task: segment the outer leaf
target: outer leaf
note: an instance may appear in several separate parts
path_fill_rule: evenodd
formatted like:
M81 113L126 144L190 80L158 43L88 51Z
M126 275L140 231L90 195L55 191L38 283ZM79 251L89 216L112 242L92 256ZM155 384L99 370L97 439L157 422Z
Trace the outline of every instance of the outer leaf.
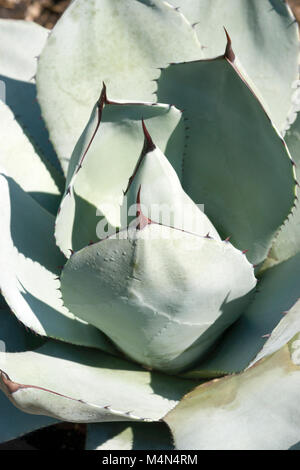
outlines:
M279 263L293 256L300 251L300 213L299 202L296 200L296 206L289 217L281 228L273 244L263 268L269 267ZM300 117L299 115L286 134L285 139L292 156L296 164L295 168L297 177L298 180L300 176Z
M7 175L11 177L41 205L51 212L56 213L61 195L59 189L48 170L37 154L21 128L15 119L13 114L10 110L4 103L0 101L0 115L1 125L0 136L1 142L0 165L5 171Z
M99 95L101 82L105 81L110 95L117 99L131 99L143 101L152 101L155 84L151 80L157 77L156 67L162 67L173 60L191 60L203 56L194 30L184 17L164 1L160 0L96 0L92 3L85 0L74 0L55 27L42 54L39 64L38 77L39 100L54 144L65 171L73 149L89 117L91 109ZM60 116L60 126L57 126L57 116Z
M252 267L244 255L226 241L222 242L211 223L184 193L172 167L160 150L156 147L145 128L146 138L143 152L131 179L126 196L130 202L136 201L137 220L134 226L102 241L73 254L64 268L61 278L61 288L64 301L68 308L82 319L104 331L120 349L132 359L149 367L172 373L188 367L196 360L203 356L216 340L240 315L249 301L249 294L256 284ZM156 219L149 219L142 208L152 209L152 202L171 210L174 203L174 216L179 215L179 224L168 226ZM199 231L189 232L197 216L199 220ZM190 208L187 223L182 216ZM211 231L211 236L205 236L206 230Z
M28 136L32 138L35 146L39 148L39 153L52 175L59 183L60 177L58 171L60 168L56 155L49 140L48 133L41 117L41 111L36 99L36 94L35 77L38 57L42 50L48 37L49 31L33 22L17 20L0 19L0 79L5 85L5 98L6 102L13 112L16 120L25 131ZM49 160L44 159L45 155ZM53 168L53 164L58 169Z
M196 23L196 29L200 42L205 46L203 52L206 58L210 58L223 52L225 45L223 30L223 25L228 30L235 44L235 51L241 60L248 75L256 85L267 106L273 121L280 131L284 130L293 92L292 84L298 77L299 38L297 25L286 2L279 0L213 0L170 0L172 4L180 9L191 23Z
M108 423L102 424L98 423L88 425L86 448L88 450L174 450L170 432L164 423Z
M204 204L206 213L219 231L227 236L232 236L231 240L239 249L249 249L248 258L255 264L260 263L266 256L276 232L287 216L293 204L295 195L295 174L293 170L292 161L282 139L273 126L265 111L236 66L236 60L229 37L225 55L212 59L171 65L160 74L157 95L160 102L171 102L184 111L185 117L188 121L189 133L183 172L183 188L195 202Z
M135 365L101 352L50 341L36 352L31 352L11 354L0 353L1 388L15 405L28 413L48 415L63 420L74 422L138 421L148 420L153 421L158 420L177 403L180 398L193 386L194 382L170 377L148 372Z
M56 278L64 259L55 245L52 236L54 225L54 217L42 208L15 183L11 178L0 175L0 196L1 202L0 211L1 229L0 264L6 268L0 271L0 286L6 301L19 320L34 331L41 335L50 336L74 343L103 348L114 351L106 339L100 332L76 319L62 304L58 289L60 283Z
M264 346L255 359L250 365L251 366L263 358L277 351L292 339L296 332L300 331L300 300L298 300L292 308L286 313L284 317L279 323L273 331L270 337L266 342Z
M182 172L182 160L184 141L184 129L182 117L182 113L174 107L160 104L115 102L109 101L106 96L106 90L104 86L99 100L94 108L89 121L73 152L68 173L65 193L56 222L55 236L58 245L66 256L70 257L70 249L77 250L87 246L91 240L96 241L99 237L96 232L99 223L105 226L108 221L111 226L107 230L124 225L120 208L123 200L123 195L143 145L144 137L140 120L144 119L153 135L173 165L180 177ZM127 220L127 214L125 209L125 224Z
M299 284L300 270L300 254L266 271L259 283L258 291L253 301L238 321L224 336L214 352L193 372L186 374L187 377L209 377L221 375L228 373L239 372L246 368L256 356L261 357L260 352L263 347L267 337L283 318L283 314L290 309L300 296L300 288Z
M4 442L15 438L32 431L51 424L55 422L52 418L41 416L31 416L23 413L9 403L2 393L0 395L0 412L1 416L0 423L0 442ZM24 327L16 321L12 313L5 309L0 308L0 352L12 352L21 351L41 345L43 341L32 334L33 333L26 332Z
M300 428L300 411L298 406L300 397L300 341L296 337L287 345L272 355L265 358L249 369L239 375L217 379L200 386L184 397L178 406L166 416L165 420L170 427L174 436L176 448L182 450L188 449L239 450L285 450L299 442Z

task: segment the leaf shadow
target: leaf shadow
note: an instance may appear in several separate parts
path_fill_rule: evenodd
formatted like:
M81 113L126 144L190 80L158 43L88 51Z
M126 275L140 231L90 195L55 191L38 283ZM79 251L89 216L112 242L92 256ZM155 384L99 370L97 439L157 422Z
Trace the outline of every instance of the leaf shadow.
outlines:
M5 98L6 104L10 107L14 114L16 120L23 129L28 138L33 141L36 148L41 150L43 154L52 164L56 169L62 173L62 170L59 161L52 145L49 139L49 135L41 115L41 110L37 100L36 84L13 79L4 75L0 75L0 79L5 85Z

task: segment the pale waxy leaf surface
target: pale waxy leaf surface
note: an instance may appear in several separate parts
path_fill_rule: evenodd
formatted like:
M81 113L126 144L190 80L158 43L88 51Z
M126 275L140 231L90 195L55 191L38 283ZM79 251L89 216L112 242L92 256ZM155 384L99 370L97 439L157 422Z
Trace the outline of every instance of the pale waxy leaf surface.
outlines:
M258 284L258 291L255 295L253 301L243 313L241 317L225 334L216 348L208 358L197 366L193 372L188 372L185 377L191 377L198 378L218 376L230 373L239 372L243 370L254 360L256 356L260 357L260 352L266 342L268 337L283 318L286 311L290 310L300 296L300 287L299 283L300 273L300 253L292 258L278 265L271 268L264 273Z
M166 2L159 0L96 0L92 3L85 0L75 0L67 9L53 30L39 61L37 80L39 101L53 142L65 172L74 147L89 117L91 110L99 95L102 81L106 83L111 98L118 99L149 101L154 101L155 84L153 80L158 77L157 67L164 67L171 61L199 59L203 55L195 31L185 18ZM61 125L57 126L57 115Z
M297 254L300 250L300 214L299 201L296 199L295 207L281 228L273 243L272 247L268 255L268 257L262 269L266 268L279 263ZM295 162L295 169L298 181L300 177L300 118L298 115L295 121L287 131L285 137L286 142L292 157Z
M128 214L125 227L133 225L136 218L137 209L141 211L144 217L148 218L153 222L160 223L166 226L173 227L179 230L203 236L209 236L215 240L221 240L220 236L206 215L189 197L183 190L179 179L174 169L159 147L155 145L143 121L143 128L145 135L145 140L144 147L129 182L125 192L123 205L121 209L122 213ZM130 213L128 213L128 208L131 208ZM140 199L139 204L136 203Z
M167 426L163 423L97 423L88 425L87 430L86 450L170 450L174 450L171 434Z
M35 147L39 154L58 184L61 183L62 177L60 166L53 148L49 140L49 136L44 123L41 117L41 111L36 98L36 90L35 77L37 66L38 58L45 44L49 34L49 30L31 21L0 19L0 35L1 39L0 48L0 79L6 90L0 89L0 99L4 93L4 99L6 103L11 109L14 114L16 120L24 130L27 136L31 138Z
M102 352L91 349L68 345L60 342L48 341L44 346L34 352L14 353L0 353L0 368L3 372L1 376L0 387L12 402L16 406L29 413L45 415L71 422L144 421L155 421L160 419L175 406L184 394L195 386L195 382L149 372L132 363L111 356Z
M293 82L298 79L299 41L298 27L286 3L281 0L213 0L171 0L171 3L185 15L191 23L198 23L195 27L199 39L203 47L204 58L211 58L223 53L225 46L223 27L227 29L235 46L235 51L240 59L247 74L256 85L266 105L274 123L280 131L284 130L288 113L290 109L293 91L292 86Z
M0 136L1 145L0 154L0 167L21 186L24 191L28 193L41 205L51 212L56 213L61 195L60 191L54 180L45 165L24 133L22 128L18 123L9 107L0 100L0 119L1 123Z
M185 396L178 406L166 416L165 420L170 427L175 441L176 448L180 450L190 449L205 450L286 450L298 443L300 435L300 412L299 408L300 390L300 342L298 334L289 343L273 354L264 358L253 366L240 374L214 380L200 386Z
M129 200L134 200L137 188L140 188L136 201L138 218L135 224L117 234L73 254L65 266L61 278L61 289L65 305L76 315L105 332L126 355L138 362L154 368L173 373L188 367L211 347L218 336L238 318L249 301L249 295L256 283L252 266L244 254L236 249L227 241L221 241L216 233L216 238L183 231L182 226L176 227L164 225L148 219L142 212L141 207L151 208L151 202L171 204L164 188L168 188L177 211L184 210L185 196L174 171L161 151L156 147L148 149L146 140L144 149L128 190ZM206 216L195 206L191 214L190 227L195 220L195 211L213 236L215 231ZM151 176L161 174L159 181ZM144 188L146 192L145 202L143 198ZM189 205L194 204L188 199Z
M121 207L123 200L123 195L142 149L144 138L141 121L144 119L151 133L167 156L177 173L181 178L184 140L184 127L181 112L172 106L160 104L141 103L113 102L107 99L104 86L99 100L92 111L90 119L73 152L68 172L65 192L56 222L55 233L57 244L66 256L70 256L70 249L77 251L92 242L100 239L97 233L97 224L109 225L105 232L123 226L127 221L125 208L125 223L121 211Z
M295 196L295 174L291 158L283 141L260 103L237 68L235 57L229 37L225 54L212 60L203 60L186 63L173 64L163 70L159 79L157 92L158 100L162 102L171 102L184 111L188 132L183 168L183 188L196 203L204 204L206 213L220 233L226 237L231 236L231 242L241 250L248 250L247 257L255 264L262 262L267 255L275 234L287 216L293 205Z
M111 351L115 351L101 332L77 319L63 306L59 290L58 274L65 260L55 245L53 234L54 228L54 217L44 209L29 196L10 177L0 174L0 187L1 205L0 209L1 231L0 262L5 268L0 271L0 288L7 303L13 312L22 323L37 333L43 336L49 336L76 344L103 348Z

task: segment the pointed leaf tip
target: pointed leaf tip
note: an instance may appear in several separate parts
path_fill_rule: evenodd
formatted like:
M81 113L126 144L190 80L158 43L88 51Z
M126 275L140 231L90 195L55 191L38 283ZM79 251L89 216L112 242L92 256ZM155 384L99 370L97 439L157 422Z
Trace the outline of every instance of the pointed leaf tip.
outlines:
M129 179L127 187L125 191L123 191L123 194L126 195L139 168L141 163L146 155L147 155L147 153L151 152L156 149L156 146L153 141L147 129L143 118L142 120L142 125L144 136L144 145L141 154L135 167L134 171L132 175Z
M8 394L11 395L20 389L21 387L20 385L12 381L10 378L4 371L0 370L0 378L2 381L5 387Z
M98 106L101 110L103 108L104 104L107 104L108 102L105 82L103 80L102 85L102 87L99 99L98 100Z
M224 56L226 58L232 63L234 63L235 59L235 55L232 48L232 42L227 30L226 29L223 25L227 40L227 43Z
M142 118L142 126L145 138L144 143L143 153L147 153L154 150L156 147L146 127L144 120Z

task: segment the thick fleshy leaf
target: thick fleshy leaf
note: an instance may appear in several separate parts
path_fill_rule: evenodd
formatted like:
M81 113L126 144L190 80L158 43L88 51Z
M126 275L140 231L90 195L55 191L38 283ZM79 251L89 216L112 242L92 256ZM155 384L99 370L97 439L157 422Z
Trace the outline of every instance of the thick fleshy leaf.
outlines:
M280 131L284 129L292 98L292 84L298 77L299 38L297 25L286 2L279 0L224 0L171 0L171 4L179 8L191 23L197 23L195 29L201 42L204 46L203 51L205 58L210 58L222 53L225 45L223 26L227 29L235 45L235 50L249 76L256 85L268 108L273 121Z
M40 335L50 336L73 343L102 348L114 351L110 344L101 332L77 319L63 306L59 291L59 282L56 278L64 261L63 257L55 245L53 236L54 226L54 217L40 206L17 185L14 180L2 174L0 178L0 194L1 204L0 209L1 231L0 264L6 268L0 270L0 285L2 293L7 303L13 312L22 323Z
M159 0L113 0L95 0L92 4L84 0L74 0L55 27L40 58L38 70L38 95L51 137L65 171L73 149L89 117L92 107L98 98L102 80L107 84L110 96L116 99L125 99L147 101L152 101L155 84L152 80L157 78L158 72L155 67L163 67L171 61L196 59L202 57L202 52L195 32L185 18L166 2ZM56 126L59 115L60 126Z
M47 130L41 116L41 111L36 98L36 92L35 77L38 57L42 50L45 44L49 34L48 30L33 22L17 20L0 19L0 79L5 85L5 102L11 109L14 114L16 120L28 136L33 139L34 145L42 159L55 179L59 183L61 179L60 166L55 153L49 139Z
M221 240L216 230L208 218L183 190L179 178L171 164L157 145L153 141L143 121L143 128L145 136L144 146L142 152L127 186L121 211L125 216L126 223L124 228L132 225L136 226L139 222L139 218L136 217L138 209L142 212L143 216L149 219L153 222L202 236L209 236L216 240Z
M298 300L292 308L287 312L286 311L284 317L272 332L271 336L269 337L264 346L255 359L250 365L251 366L257 362L261 359L277 351L287 343L294 337L295 333L300 331L300 300Z
M224 336L215 350L211 355L192 372L188 372L185 376L190 377L199 378L217 376L223 375L227 373L240 372L250 364L260 352L266 342L266 338L270 335L276 326L282 330L279 322L283 319L283 314L293 306L300 296L300 286L299 282L300 274L300 253L294 257L272 268L265 272L258 285L258 291L253 301L235 325L232 326ZM290 316L284 321L289 321Z
M97 327L109 336L129 357L148 366L170 372L175 372L189 366L203 355L212 345L224 330L230 326L244 311L249 301L247 294L255 285L255 279L252 268L245 256L228 243L197 236L152 224L135 237L130 232L127 239L108 239L85 248L73 255L67 263L61 277L61 289L65 305L80 318ZM176 238L177 233L181 233L180 238Z
M0 100L0 119L1 123L0 136L1 147L0 154L0 165L7 175L11 177L28 193L41 205L51 212L56 213L61 196L60 190L43 162L35 151L34 148L15 119L11 110Z
M267 254L276 232L286 218L293 205L295 196L295 173L290 156L282 139L272 124L264 109L241 74L229 38L225 54L212 60L201 60L188 63L172 64L162 72L158 82L157 96L159 101L174 103L179 109L183 109L188 128L189 137L187 141L183 169L183 188L196 203L204 204L206 213L220 233L230 237L233 244L239 248L249 250L247 256L255 264L262 262Z
M263 269L279 263L293 256L300 251L300 206L298 201L296 201L296 205L289 217L281 228L273 244L266 261L264 264ZM294 160L296 165L295 167L297 179L300 180L300 117L299 114L297 118L286 133L285 138L288 147Z
M136 198L136 223L114 235L82 250L72 255L65 266L61 278L61 289L65 305L76 315L105 332L120 349L132 359L149 367L173 373L188 367L208 350L216 340L241 314L249 301L249 295L256 283L252 267L244 254L232 246L229 242L207 236L184 231L185 226L191 227L197 213L201 230L211 230L213 237L215 230L207 218L184 194L176 174L164 155L155 145L145 128L146 136L144 150L131 179L127 193L131 202ZM175 211L179 216L179 227L168 226L148 218L141 208L152 209L151 202L171 210L170 203L175 202ZM186 202L192 207L188 220L181 224ZM144 205L143 195L144 187L146 196Z
M156 373L151 373L142 369L138 366L121 359L115 358L102 352L86 348L48 341L44 346L35 352L28 352L11 354L5 353L0 354L0 367L2 371L0 385L2 390L15 405L27 413L41 414L72 422L141 421L155 421L161 419L169 410L173 408L181 397L194 386L195 382L166 376Z
M0 442L5 442L37 429L47 426L55 422L52 418L41 416L34 416L23 413L11 404L8 401L4 395L0 392ZM25 330L24 326L17 322L11 312L4 308L0 308L0 349L1 353L6 352L19 352L42 345L43 340Z
M300 390L300 341L298 335L281 349L272 355L265 358L241 374L214 380L198 387L183 398L179 405L166 416L165 420L170 427L174 437L176 448L181 450L190 449L205 450L209 449L218 450L286 450L298 442L300 435L300 412L299 408Z
M71 249L76 251L88 245L90 241L95 241L105 236L114 228L123 226L121 210L123 195L143 146L144 138L141 122L143 118L153 136L161 147L181 178L184 140L184 127L181 112L172 106L158 104L140 103L112 102L107 99L104 86L101 96L94 108L89 121L73 152L69 167L65 192L56 223L55 233L57 244L68 258ZM125 223L127 221L125 208ZM109 227L105 228L108 221ZM105 229L105 235L101 235Z
M170 432L165 423L99 423L95 424L89 424L87 430L86 450L173 450L172 438ZM102 464L106 463L102 459Z

